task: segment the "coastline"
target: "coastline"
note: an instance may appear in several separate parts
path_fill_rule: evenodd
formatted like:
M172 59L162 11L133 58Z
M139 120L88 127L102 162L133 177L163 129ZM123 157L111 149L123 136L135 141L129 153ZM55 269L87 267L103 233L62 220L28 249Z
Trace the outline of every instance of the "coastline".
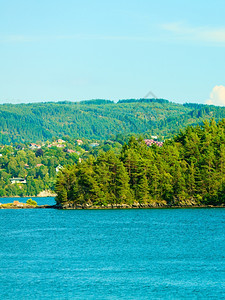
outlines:
M30 197L35 198L50 197L56 197L57 194L51 191L43 191L41 192L37 195L27 195L21 196L17 195L11 196L1 196L0 199L3 198L25 198Z
M142 205L136 206L138 205L117 205L99 206L95 205L89 206L83 206L79 205L75 206L63 206L55 204L56 205L36 205L36 206L25 204L27 203L19 203L19 205L16 205L12 203L5 203L7 204L2 204L0 205L0 209L47 209L68 210L116 210L145 209L195 209L200 208L198 209L205 208L225 208L225 205L216 205L218 206L212 205L186 205L180 206L164 205L158 206Z
M54 207L55 209L66 210L118 210L147 209L182 209L201 208L225 208L225 205L184 205L180 206L174 205L175 206L169 205L163 205L159 206L149 205L142 205L136 206L130 205L120 205L96 206L97 205L89 206L83 206L69 207L59 206L55 205Z
M26 203L20 203L16 204L12 203L6 203L4 204L0 204L0 210L3 209L50 209L48 208L53 209L57 208L57 209L59 208L55 206L57 205L30 205Z

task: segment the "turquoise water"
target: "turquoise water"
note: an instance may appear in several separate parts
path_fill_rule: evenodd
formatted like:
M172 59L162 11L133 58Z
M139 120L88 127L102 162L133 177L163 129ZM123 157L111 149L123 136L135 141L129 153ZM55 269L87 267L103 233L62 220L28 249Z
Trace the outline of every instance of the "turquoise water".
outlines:
M1 299L223 299L225 294L225 209L162 209L128 210L90 210L64 211L51 209L9 210L0 210L0 291Z
M43 205L47 204L50 205L54 205L55 203L54 197L9 197L4 197L0 198L0 203L4 204L5 203L12 203L14 201L19 201L23 203L26 203L27 200L31 198L31 199L36 201L38 205Z

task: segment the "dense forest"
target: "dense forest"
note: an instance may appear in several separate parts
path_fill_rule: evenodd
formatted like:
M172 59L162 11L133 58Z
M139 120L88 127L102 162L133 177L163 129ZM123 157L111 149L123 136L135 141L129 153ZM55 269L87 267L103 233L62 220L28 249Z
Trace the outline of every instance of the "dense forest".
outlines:
M203 120L208 120L214 117L216 121L220 120L225 117L225 108L206 105L192 104L176 104L163 99L129 99L127 100L121 100L116 103L109 100L95 100L76 102L68 102L68 101L53 103L55 102L20 104L4 104L0 105L0 144L4 144L8 145L13 143L45 141L57 137L68 136L72 138L100 139L103 140L112 139L115 135L120 134L124 135L131 134L142 134L144 138L153 135L158 137L162 140L169 138L178 133L180 128L184 128L189 125L203 124Z
M162 206L166 205L173 206L200 205L225 205L225 119L221 120L217 124L213 118L210 122L206 121L202 126L189 126L173 138L166 141L162 147L153 146L148 147L141 138L137 138L131 137L128 143L124 144L120 153L116 154L112 151L108 151L100 154L95 158L91 156L87 160L72 166L62 169L59 173L56 184L57 200L57 204L75 207L81 206L84 207L96 205L99 206L129 205L140 206Z

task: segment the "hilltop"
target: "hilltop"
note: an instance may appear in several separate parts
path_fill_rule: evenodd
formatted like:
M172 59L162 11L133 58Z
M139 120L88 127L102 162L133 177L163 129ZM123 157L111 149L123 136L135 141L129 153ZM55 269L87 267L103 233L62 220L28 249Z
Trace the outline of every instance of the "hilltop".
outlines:
M177 104L164 99L129 99L127 100L121 100L116 103L109 100L95 100L76 102L71 102L67 101L61 102L32 103L26 104L4 104L0 105L0 144L21 143L26 143L32 141L45 141L54 137L58 137L69 136L73 138L82 138L104 140L109 139L116 135L141 134L145 137L152 135L156 135L161 139L169 138L178 133L180 129L184 128L188 125L202 124L204 120L210 119L214 117L216 121L225 118L225 108L206 105L194 104Z

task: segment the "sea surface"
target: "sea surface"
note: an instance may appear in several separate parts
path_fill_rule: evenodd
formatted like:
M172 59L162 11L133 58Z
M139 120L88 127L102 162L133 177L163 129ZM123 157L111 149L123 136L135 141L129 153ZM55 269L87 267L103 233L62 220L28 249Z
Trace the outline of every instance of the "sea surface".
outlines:
M38 205L43 205L47 204L50 205L54 205L56 202L54 197L0 197L0 203L4 204L7 203L13 203L14 201L18 201L24 203L29 199L31 199L37 202Z
M101 210L73 210L37 209L0 209L0 299L225 299L225 209L218 208L200 209L167 209ZM54 204L54 198L36 199L39 204ZM15 198L24 203L24 199ZM13 202L8 197L6 202Z

